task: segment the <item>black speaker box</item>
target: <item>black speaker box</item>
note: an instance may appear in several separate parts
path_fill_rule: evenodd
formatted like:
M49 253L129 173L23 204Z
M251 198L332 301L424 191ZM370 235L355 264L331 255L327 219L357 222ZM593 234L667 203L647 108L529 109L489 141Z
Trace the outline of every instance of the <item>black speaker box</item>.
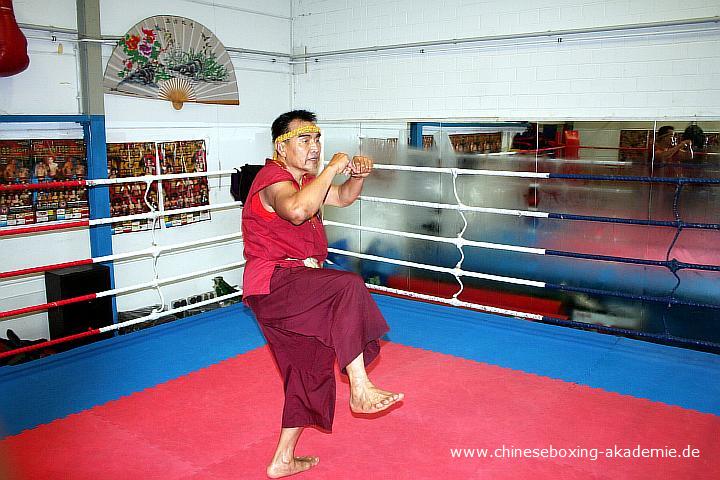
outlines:
M48 309L48 315L50 338L55 339L101 327L111 325L113 321L112 300L110 296ZM46 296L48 302L62 300L110 289L110 267L98 264L91 264L45 272ZM104 334L95 335L78 340L57 345L58 349L66 349L113 336L112 331Z

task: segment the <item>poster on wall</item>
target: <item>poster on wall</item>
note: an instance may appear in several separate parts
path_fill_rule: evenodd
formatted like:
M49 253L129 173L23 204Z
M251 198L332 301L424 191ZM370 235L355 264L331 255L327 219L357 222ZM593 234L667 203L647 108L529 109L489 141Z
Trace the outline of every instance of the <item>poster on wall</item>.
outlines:
M86 149L84 140L78 139L40 139L31 141L32 176L36 182L51 182L86 179L87 169ZM39 223L51 221L76 220L89 217L89 208L86 187L81 187L64 189L42 190L36 191L34 201L35 221Z
M32 161L30 155L30 140L0 140L0 184L22 184L31 182ZM33 200L31 192L10 191L4 192L0 190L0 227L30 224L34 222Z
M31 157L33 161L33 175L39 182L50 181L78 180L86 178L87 166L86 153L84 140L78 139L40 139L31 141Z
M484 154L501 152L502 148L502 132L494 132L492 133L453 134L449 136L453 149L457 153L479 153Z
M207 164L205 144L204 140L192 140L158 143L158 151L162 174L207 172ZM209 205L209 187L207 177L181 179L163 180L162 185L165 210L181 209ZM209 211L203 211L176 215L165 216L165 226L177 226L211 219Z
M647 161L653 134L653 130L621 130L620 135L618 161Z
M162 174L190 173L207 171L206 149L204 140L190 140L159 143L149 142L109 143L107 149L109 178L125 178L152 175L159 171ZM209 205L209 185L206 176L198 178L182 178L162 181L162 189L158 193L158 182L152 182L148 191L145 182L126 183L113 185L110 189L111 217L117 217L147 213L151 211L149 204L159 211L161 201L164 210L170 210ZM164 216L163 220L166 227L174 227L211 219L210 212L205 211ZM144 219L113 223L113 234L119 234L153 229L153 219Z
M154 174L156 170L156 146L154 142L134 142L130 143L107 143L107 155L109 178L135 177ZM110 189L111 216L116 217L146 213L150 212L149 202L156 210L158 207L157 186L156 182L151 183L148 192L145 182L114 184ZM113 233L126 233L152 229L152 219L144 219L112 223Z
M144 19L134 26L120 39L109 60L105 71L103 84L105 93L166 100L171 102L174 108L178 110L187 102L214 104L239 105L237 82L232 62L223 44L208 28L191 19L175 16L155 16Z

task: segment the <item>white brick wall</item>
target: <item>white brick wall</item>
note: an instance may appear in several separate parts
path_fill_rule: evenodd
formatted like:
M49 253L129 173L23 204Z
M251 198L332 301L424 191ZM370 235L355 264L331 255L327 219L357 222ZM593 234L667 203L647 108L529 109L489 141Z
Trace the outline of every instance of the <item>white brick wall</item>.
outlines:
M646 34L613 39L591 34L564 38L562 43L526 40L422 54L390 52L324 57L308 65L308 73L294 76L295 104L315 109L324 119L394 118L404 116L419 118L443 118L496 117L510 119L555 118L612 118L720 115L720 28L713 31L671 34ZM307 47L308 53L437 40L678 20L720 15L720 2L689 0L680 9L675 1L581 1L551 0L540 4L527 0L513 2L402 0L344 2L293 0L294 48Z
M259 163L272 151L269 126L273 119L291 106L291 68L288 64L257 61L231 54L238 83L240 106L224 106L187 104L177 112L166 102L113 95L105 95L107 137L110 142L206 139L209 167L214 170L238 167L246 163ZM291 48L291 5L289 0L216 0L214 6L209 2L146 0L115 1L103 0L101 4L101 26L104 35L121 35L143 18L158 14L180 15L195 19L211 29L226 46L289 53ZM30 67L19 75L0 79L0 114L78 114L78 78L77 55L67 36L60 36L65 51L59 55L56 43L50 43L48 33L28 31L29 41ZM56 232L41 235L2 238L2 271L51 263L88 258L90 251L87 230ZM180 273L228 263L228 258L242 258L240 243L203 247L162 256L159 277L169 277ZM14 0L17 21L22 23L76 28L75 0ZM212 212L212 221L160 231L157 237L160 244L175 243L239 231L240 210ZM0 311L41 303L45 301L43 275L34 275L0 282ZM9 319L0 335L4 337L6 328L11 328L24 339L49 338L46 313ZM151 280L152 268L146 257L136 261L116 264L115 286L125 286ZM210 278L204 277L163 287L167 301L210 290ZM113 248L117 253L149 247L152 239L149 231L113 237ZM150 305L159 301L153 290L118 297L118 308L124 310ZM229 202L229 177L211 180L211 203ZM28 138L28 133L23 125L0 125L0 138ZM62 138L67 136L66 126L52 126L43 137ZM230 284L241 284L241 269L221 273ZM113 49L107 45L103 50L105 62ZM336 90L340 88L341 77L336 77ZM67 248L46 248L61 243ZM265 15L241 10L262 11Z

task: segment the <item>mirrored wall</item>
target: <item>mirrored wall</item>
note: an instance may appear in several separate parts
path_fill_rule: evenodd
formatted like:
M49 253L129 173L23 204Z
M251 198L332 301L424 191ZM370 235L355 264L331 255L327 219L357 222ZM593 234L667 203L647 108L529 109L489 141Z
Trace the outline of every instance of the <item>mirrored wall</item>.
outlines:
M326 208L325 220L368 228L362 230L329 224L327 230L330 247L345 251L497 276L501 281L462 275L463 289L458 298L472 303L534 314L605 331L607 327L615 329L613 333L704 348L720 347L720 308L720 267L720 182L720 155L720 121L648 121L456 122L339 122L322 124L326 160L336 151L372 156L378 167L365 183L363 198L347 209ZM453 274L335 253L331 258L339 267L357 271L369 283L451 299L461 288ZM447 241L434 241L424 236L453 239L460 235L472 244L459 247ZM388 169L393 166L430 167L422 169ZM391 200L409 200L421 204L396 203Z

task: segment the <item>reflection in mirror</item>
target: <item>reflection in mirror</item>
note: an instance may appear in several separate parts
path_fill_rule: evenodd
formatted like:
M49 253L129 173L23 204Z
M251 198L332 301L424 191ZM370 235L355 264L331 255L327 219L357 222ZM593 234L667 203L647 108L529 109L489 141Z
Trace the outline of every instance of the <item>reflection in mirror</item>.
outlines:
M657 123L657 128L654 134L653 153L655 166L659 174L672 177L717 178L720 174L720 122L696 122L664 121Z
M691 182L680 185L677 178L720 179L718 135L720 122L591 121L556 121L548 122L359 122L324 126L326 160L336 150L372 156L378 167L365 183L363 196L426 202L431 206L391 204L362 199L347 209L326 209L324 219L386 231L382 232L327 226L328 239L335 248L452 269L459 262L462 270L550 284L541 288L462 276L463 289L458 298L473 303L618 329L625 335L651 333L667 339L669 335L720 343L720 329L715 323L717 309L652 301L647 298L670 298L686 303L717 304L720 297L720 229L711 227L720 221L720 184ZM337 255L338 265L359 272L368 283L449 298L461 291L454 275ZM455 176L448 171L416 171L381 169L382 165L465 169ZM460 235L469 242L486 242L502 249L466 245L460 250L456 245L431 239L453 239ZM676 149L678 160L659 151L682 145ZM393 231L430 236L422 239L396 235ZM518 251L516 247L536 249L543 253ZM678 263L661 263L674 259L687 265L677 270ZM467 174L474 169L488 171L482 175ZM462 205L463 214L453 207Z

